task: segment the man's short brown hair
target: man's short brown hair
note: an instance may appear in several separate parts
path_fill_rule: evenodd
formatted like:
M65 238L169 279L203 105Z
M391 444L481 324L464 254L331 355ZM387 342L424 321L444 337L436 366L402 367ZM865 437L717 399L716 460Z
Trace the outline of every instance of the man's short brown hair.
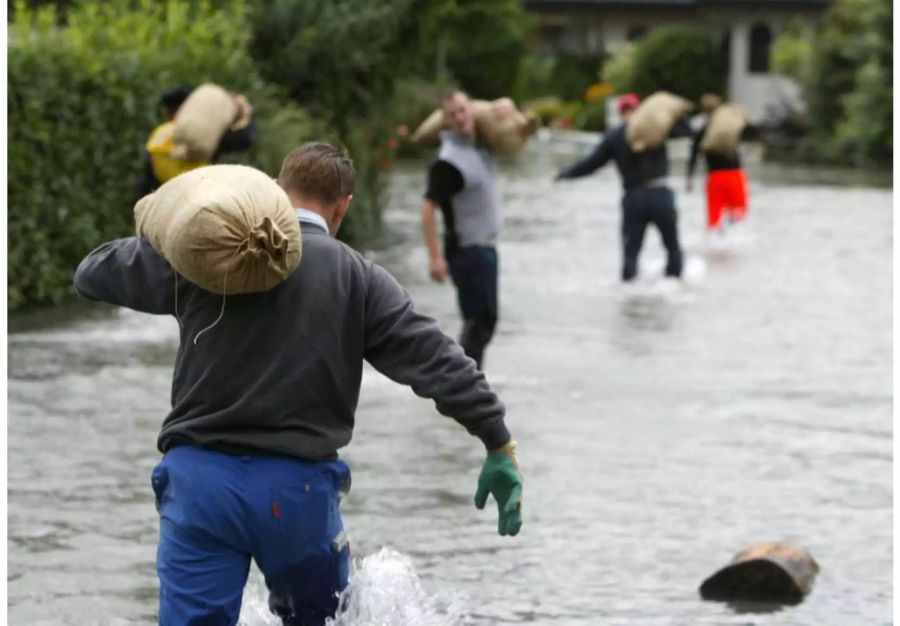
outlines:
M468 97L468 93L461 88L457 84L453 83L441 90L439 97L439 101L441 105L447 101L453 98L458 93L462 94Z
M329 205L333 204L343 197L353 193L355 174L352 162L346 150L321 142L310 142L297 147L285 157L278 178L278 184L287 191L293 191L311 197Z

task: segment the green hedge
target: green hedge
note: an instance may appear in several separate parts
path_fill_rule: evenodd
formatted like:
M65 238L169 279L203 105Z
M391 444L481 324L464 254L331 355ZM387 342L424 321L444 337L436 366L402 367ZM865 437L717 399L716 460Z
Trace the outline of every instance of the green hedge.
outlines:
M261 127L257 149L241 158L274 173L284 153L293 145L324 134L323 126L262 81L248 53L247 8L242 1L218 3L171 0L166 2L117 0L108 2L85 2L70 9L61 20L52 7L32 10L20 1L8 29L8 309L57 302L72 294L72 272L82 256L101 241L133 233L132 206L142 147L151 129L160 122L163 114L155 105L161 92L175 83L213 81L248 94Z
M670 91L697 102L704 93L723 93L726 86L726 60L715 40L709 34L691 25L672 25L654 28L640 41L611 59L604 71L604 77L613 84L618 92L632 91L643 97L660 90Z

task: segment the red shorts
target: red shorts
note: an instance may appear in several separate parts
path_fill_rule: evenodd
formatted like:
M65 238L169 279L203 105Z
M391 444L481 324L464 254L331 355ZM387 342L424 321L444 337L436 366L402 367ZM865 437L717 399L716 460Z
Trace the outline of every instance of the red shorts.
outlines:
M713 170L708 173L706 190L707 194L707 228L711 229L717 227L722 217L723 209L727 210L732 221L738 221L745 216L747 209L747 197L745 176L742 169L729 169L725 170Z

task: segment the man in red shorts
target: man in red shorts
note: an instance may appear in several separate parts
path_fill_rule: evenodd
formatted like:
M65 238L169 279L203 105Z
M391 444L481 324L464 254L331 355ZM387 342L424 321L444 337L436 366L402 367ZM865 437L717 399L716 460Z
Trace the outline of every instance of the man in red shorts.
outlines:
M741 220L745 217L747 210L747 191L746 178L742 168L739 154L737 150L730 154L724 154L717 152L704 152L708 171L706 187L707 203L707 230L710 231ZM687 190L691 190L693 174L702 141L707 129L706 123L694 136L687 172ZM702 108L710 115L721 102L720 98L707 94L701 101ZM748 124L742 132L741 139L748 139L754 137L756 128Z

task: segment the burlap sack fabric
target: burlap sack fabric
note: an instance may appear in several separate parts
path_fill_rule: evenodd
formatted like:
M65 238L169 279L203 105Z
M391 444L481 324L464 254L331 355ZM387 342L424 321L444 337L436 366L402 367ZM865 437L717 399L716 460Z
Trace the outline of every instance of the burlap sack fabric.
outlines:
M502 155L510 155L519 151L525 144L529 136L535 132L538 126L537 116L519 111L508 97L496 101L472 100L477 139L486 145L491 152ZM422 145L437 144L440 132L446 128L442 109L438 108L421 123L412 136L413 141Z
M642 152L650 148L657 147L663 143L677 120L693 109L693 104L688 100L670 93L661 91L651 95L641 102L628 119L626 126L626 138L631 148L636 152Z
M736 152L740 137L749 120L748 112L739 105L729 103L718 106L712 113L705 133L700 145L701 151L730 155Z
M221 87L210 83L206 83L196 88L180 107L174 119L175 125L173 136L174 145L169 155L177 159L202 159L209 160L215 152L223 135L235 122L240 111L233 95Z
M300 227L293 208L285 192L265 173L250 167L239 165L213 165L192 170L174 178L140 200L134 207L137 234L147 238L155 249L164 256L178 273L205 290L220 294L235 294L265 291L279 284L298 266L301 256Z

